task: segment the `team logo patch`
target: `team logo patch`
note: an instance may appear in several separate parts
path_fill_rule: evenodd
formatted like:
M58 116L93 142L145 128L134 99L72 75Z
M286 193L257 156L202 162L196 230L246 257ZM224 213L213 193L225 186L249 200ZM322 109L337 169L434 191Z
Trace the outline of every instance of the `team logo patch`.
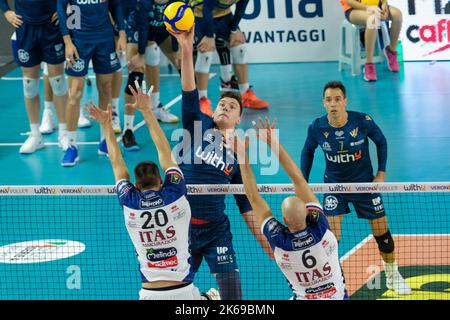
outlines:
M329 132L323 132L324 137L327 138L328 138L329 134Z
M344 135L344 131L335 131L335 135L338 137L342 137Z
M179 184L181 181L181 177L178 173L174 172L170 174L172 175L171 176L170 180L172 184Z
M365 118L367 121L372 121L372 118L368 115L366 115Z
M332 150L330 144L328 142L324 142L322 146L322 149L325 151L331 152Z
M19 49L18 52L18 57L20 61L20 62L25 63L29 61L30 57L29 53L26 51L22 49Z
M354 138L356 138L358 134L358 127L356 127L356 128L351 131L350 130L350 135Z
M80 72L84 70L85 68L85 62L82 58L78 59L72 67L72 70L76 72Z
M324 201L324 205L325 209L331 211L336 209L338 205L338 200L335 196L331 195L330 195L326 197Z

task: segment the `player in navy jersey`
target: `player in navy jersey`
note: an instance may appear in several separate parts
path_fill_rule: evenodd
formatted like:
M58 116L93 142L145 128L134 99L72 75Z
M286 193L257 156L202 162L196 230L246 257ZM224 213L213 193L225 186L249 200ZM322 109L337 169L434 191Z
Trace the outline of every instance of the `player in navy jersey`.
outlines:
M330 82L325 85L323 92L323 102L328 115L315 119L308 129L308 133L301 157L301 169L308 180L317 146L322 148L326 161L326 167L324 178L324 183L369 182L384 182L387 158L387 140L380 129L369 115L362 113L350 111L346 111L347 100L345 86L340 82ZM394 241L389 230L382 198L378 192L369 194L324 194L324 209L334 233L339 241L341 232L341 223L344 215L350 212L349 203L352 203L359 218L367 219L370 225L384 263L387 287L394 290L400 294L411 294L411 289L399 273L395 258ZM374 142L377 148L378 162L378 172L374 178L369 152L369 138Z
M228 92L223 94L212 118L208 117L200 111L198 92L196 88L193 60L193 47L194 27L190 31L173 35L177 38L181 51L182 110L182 121L185 132L181 145L182 149L175 152L186 180L188 184L242 184L238 165L232 151L223 143L223 139L230 136L239 122L242 109L240 97L234 93ZM217 282L221 296L223 300L242 299L242 294L239 271L232 242L229 219L225 213L225 195L207 196L189 195L188 199L192 210L191 232L192 230L191 251L195 271L197 271L204 257ZM235 195L235 200L244 219L252 232L264 248L270 252L270 248L255 224L254 216L247 198L243 195Z
M247 135L244 143L236 135L235 142L231 144L238 158L246 194L252 206L257 223L271 245L277 264L285 276L294 294L293 300L326 299L339 300L348 299L344 278L338 255L338 241L331 231L319 201L309 187L301 172L274 134L275 123L271 124L266 117L265 123L259 118L261 126L255 126L258 130L258 138L268 144L273 151L279 158L280 163L292 180L296 196L291 196L284 199L281 206L283 220L287 227L278 221L272 214L272 210L259 193L255 178L249 161L248 150L249 140Z
M60 20L60 28L64 39L67 67L66 71L69 77L69 101L66 112L69 146L66 151L61 163L64 167L76 165L79 159L76 132L80 110L79 108L81 96L84 88L84 79L88 72L89 63L92 60L98 88L100 108L105 109L112 99L111 91L113 74L121 68L117 53L126 51L126 41L123 14L119 0L97 1L73 0L60 0L57 7ZM98 155L108 155L106 143L103 132L101 131ZM109 14L109 12L119 28L119 40L115 46L113 28ZM68 10L71 14L67 15Z
M64 116L64 111L67 100L68 85L64 75L64 43L58 27L58 17L56 13L57 0L15 0L15 11L11 10L6 0L0 0L0 8L4 13L8 22L15 28L16 39L13 51L16 62L22 67L24 98L31 131L30 135L20 149L19 153L30 154L44 147L44 143L39 129L40 109L39 87L40 67L41 62L46 62L48 66L48 78L54 94L54 102L58 111L60 132L58 139L61 146L66 135L66 126Z
M147 125L151 136L157 150L159 162L166 175L163 182L157 165L150 161L141 162L134 169L136 183L132 185L128 170L115 137L112 125L112 108L109 103L106 111L101 110L92 101L84 108L90 117L99 122L104 131L116 183L116 188L119 201L123 208L126 227L135 248L139 262L142 281L142 288L139 294L141 300L200 300L201 296L198 289L193 284L194 272L191 257L189 253L189 222L191 218L191 212L189 204L186 198L187 190L184 178L172 155L169 143L151 110L150 95L152 88L147 95L145 81L142 90L136 85L137 92L131 87L131 91L136 101L131 107L140 110Z
M219 56L221 64L221 91L233 91L240 92L243 98L243 107L255 109L263 109L268 107L268 103L256 97L255 93L249 85L247 53L244 34L239 30L239 24L245 13L249 0L189 0L190 5L194 7L195 22L196 24L195 45L197 56L195 67L197 81L199 90L201 110L208 115L212 115L211 103L207 95L210 67L215 49ZM231 63L231 57L236 72L237 78L233 75L233 69ZM233 14L230 8L234 5L236 5Z

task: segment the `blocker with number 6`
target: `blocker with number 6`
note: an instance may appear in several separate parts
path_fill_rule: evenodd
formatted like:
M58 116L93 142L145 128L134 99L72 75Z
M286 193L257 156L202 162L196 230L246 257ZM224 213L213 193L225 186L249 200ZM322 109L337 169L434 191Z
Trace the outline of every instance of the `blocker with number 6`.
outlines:
M192 10L186 3L180 1L169 4L164 11L163 21L166 27L169 31L177 33L186 31L192 28L194 21L194 15Z

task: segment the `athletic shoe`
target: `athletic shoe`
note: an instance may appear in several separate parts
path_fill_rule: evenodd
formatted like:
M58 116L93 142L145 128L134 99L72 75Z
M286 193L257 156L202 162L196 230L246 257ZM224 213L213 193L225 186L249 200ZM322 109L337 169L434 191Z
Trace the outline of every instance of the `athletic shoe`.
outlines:
M69 140L66 133L62 133L58 138L58 146L64 151L66 151L70 145Z
M130 129L126 129L122 137L122 142L123 146L126 151L138 151L140 148L138 144L136 143L134 134L132 130Z
M164 123L176 123L180 120L179 119L176 115L171 114L168 110L165 109L161 103L160 103L157 108L153 109L153 112L156 118L160 121Z
M268 103L267 102L262 100L257 97L250 87L246 91L242 96L242 103L243 107L247 108L256 109L264 109L268 107Z
M389 267L385 262L384 264L386 279L386 287L391 290L394 290L397 294L402 295L406 295L411 294L412 290L411 288L406 282L399 272L398 269L397 265L396 265Z
M68 167L75 166L79 160L78 153L78 151L76 147L70 144L69 145L66 151L62 160L61 165L64 167Z
M398 72L399 70L398 56L398 52L394 52L389 48L391 47L387 46L384 51L384 53L386 57L388 63L388 67L390 71L394 72Z
M207 292L202 294L202 296L206 298L206 300L221 300L221 298L220 294L218 290L214 288L212 288L207 291Z
M98 151L98 155L108 156L108 151L107 146L106 139L103 139L99 144Z
M78 121L78 128L84 128L91 127L91 123L89 119L85 117L84 113L81 110L80 113Z
M206 97L202 96L199 101L200 107L201 112L205 114L210 117L212 117L213 113L211 105L211 101Z
M41 124L39 128L40 133L45 134L49 134L53 133L54 129L56 128L56 124L54 122L53 115L53 111L50 109L45 108L44 110Z
M117 114L116 112L112 112L112 125L114 133L120 133L122 132L120 124L120 118Z
M239 92L239 86L238 81L235 75L233 75L230 81L226 82L221 79L223 78L220 78L221 82L220 91L225 92Z
M20 148L19 152L22 154L29 154L33 153L38 150L44 148L44 143L42 139L42 136L36 136L30 135L24 143Z
M367 81L376 81L377 79L377 75L376 71L375 64L371 63L366 63L364 67L364 80Z

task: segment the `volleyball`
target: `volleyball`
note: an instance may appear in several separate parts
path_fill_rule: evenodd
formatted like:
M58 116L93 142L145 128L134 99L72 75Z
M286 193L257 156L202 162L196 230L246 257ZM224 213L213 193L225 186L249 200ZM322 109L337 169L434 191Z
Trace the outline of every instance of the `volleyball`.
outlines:
M379 6L381 1L383 3L384 3L387 1L385 0L361 0L361 3L369 6Z
M189 30L193 26L194 22L194 15L192 10L186 3L179 1L178 2L174 2L167 6L164 12L163 18L165 26L169 31L177 33Z

